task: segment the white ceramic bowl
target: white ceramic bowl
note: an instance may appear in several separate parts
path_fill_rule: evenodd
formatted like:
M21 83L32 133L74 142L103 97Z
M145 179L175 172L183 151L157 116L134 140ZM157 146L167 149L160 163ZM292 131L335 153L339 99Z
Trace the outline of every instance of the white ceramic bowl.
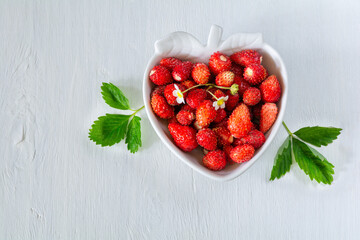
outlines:
M281 124L284 114L286 105L288 88L287 83L287 75L285 66L279 54L270 46L262 41L262 34L254 34L242 33L233 35L223 41L221 40L222 34L222 28L213 24L211 28L208 40L207 45L203 45L195 38L191 34L184 32L174 32L155 42L155 53L148 63L144 74L143 85L143 98L147 114L152 125L155 131L165 145L180 159L189 166L200 173L208 177L216 180L225 181L233 179L241 174L249 168L263 153L271 143ZM266 141L262 147L256 151L254 156L250 161L240 164L227 165L225 169L218 171L212 171L203 166L202 161L203 153L200 147L189 153L183 152L174 144L167 127L167 121L159 118L153 113L150 103L150 95L154 86L149 79L149 73L152 68L159 63L162 58L167 57L174 57L195 62L207 62L212 53L219 51L228 55L244 49L256 49L263 57L262 63L270 74L275 74L280 82L282 89L282 94L281 99L278 104L279 110L278 116L276 121L272 127L266 134Z

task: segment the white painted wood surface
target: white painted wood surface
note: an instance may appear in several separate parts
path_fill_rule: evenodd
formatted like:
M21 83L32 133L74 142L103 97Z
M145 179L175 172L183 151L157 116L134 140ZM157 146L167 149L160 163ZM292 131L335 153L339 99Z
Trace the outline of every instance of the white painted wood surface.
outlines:
M0 239L360 239L360 190L358 184L360 180L359 128L360 112L359 107L360 1L213 1L89 1L1 0L0 5L0 125ZM309 125L331 125L345 128L338 141L320 150L335 166L335 180L331 187L311 183L296 165L283 179L273 182L268 181L275 153L286 135L284 130L280 131L272 145L255 165L234 181L219 184L196 173L173 156L156 136L143 111L142 115L143 147L136 155L129 154L123 143L111 148L102 148L87 140L88 128L100 114L117 112L103 102L100 93L101 82L110 81L123 88L133 107L141 106L141 84L143 71L152 52L154 41L172 31L186 30L205 42L209 28L214 23L224 27L224 37L239 32L262 32L265 40L280 52L286 64L289 76L289 97L285 121L292 130Z

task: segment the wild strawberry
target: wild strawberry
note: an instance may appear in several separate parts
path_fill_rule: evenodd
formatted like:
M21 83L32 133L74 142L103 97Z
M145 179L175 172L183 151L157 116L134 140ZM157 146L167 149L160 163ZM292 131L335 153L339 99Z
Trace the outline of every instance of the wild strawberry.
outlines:
M217 111L216 109L217 114L216 112L216 117L213 122L215 123L219 123L224 119L226 118L227 114L225 110L221 108L220 107Z
M205 90L203 89L197 88L189 91L187 95L185 100L188 105L192 108L195 109L207 98L207 94Z
M251 106L253 106L257 104L261 101L261 94L259 89L255 87L250 87L244 92L243 97L243 101L246 105Z
M162 96L164 96L164 90L166 86L162 85L163 86L156 86L152 92L151 95L151 97L156 94L158 94Z
M151 99L151 104L152 108L156 115L157 115L161 118L166 119L168 119L174 116L174 107L173 107L169 105L164 97L158 94L154 94Z
M256 149L260 148L264 143L266 140L265 136L264 135L261 131L257 130L253 130L249 132L249 134L244 137L240 139L236 139L234 142L235 145L249 144L253 146Z
M252 125L251 121L249 108L243 103L242 103L234 109L228 120L228 128L233 136L237 138L240 138L245 136L250 132Z
M226 145L223 147L223 151L225 152L227 162L230 164L236 163L230 158L230 153L233 148L233 146L231 145Z
M239 87L238 92L241 97L245 91L252 86L246 81L244 79L242 76L235 75L234 79L234 83L237 84L238 84L238 89Z
M243 74L244 79L252 85L256 85L262 82L267 76L267 72L265 68L261 65L254 64L246 67Z
M240 145L233 148L230 153L230 157L234 162L241 163L248 161L252 158L255 152L255 150L253 146L249 144L243 144L245 145Z
M243 68L240 66L236 64L232 64L230 71L234 73L236 76L241 76L242 78L243 72Z
M191 73L192 77L196 83L200 84L204 84L208 83L210 75L210 71L207 65L203 63L197 63L193 68Z
M196 140L196 130L191 127L187 126L184 126L180 124L174 123L168 124L168 128L172 137L173 137L175 144L182 150L186 152L190 152L198 146L198 144Z
M227 111L231 111L238 105L239 99L240 98L239 93L237 93L233 95L230 92L230 90L227 90L226 94L228 97L228 101L227 99L225 107Z
M170 83L173 81L171 75L170 71L165 67L161 66L155 66L150 72L149 77L152 82L157 85L165 85Z
M212 72L216 75L223 71L227 71L230 70L231 66L231 61L229 57L219 52L214 52L216 53L212 54L209 60L209 67Z
M175 66L173 70L172 75L175 80L180 82L188 79L191 73L193 67L193 63L186 61L187 62L183 62L180 64Z
M181 83L181 84L185 86L186 88L187 89L196 85L196 83L194 81L190 80L186 80Z
M237 52L231 55L231 60L238 64L243 66L247 66L253 64L261 64L262 58L262 57L257 51L253 50L242 50L244 51Z
M208 150L215 150L217 147L217 139L216 135L212 130L208 128L204 128L204 129L199 130L196 135L196 138L199 145Z
M176 115L176 118L179 123L183 125L190 125L193 121L195 118L195 116L193 112L188 111L184 110L180 110Z
M265 133L271 128L275 121L277 116L278 110L276 104L272 103L266 103L262 106L260 116L260 131L264 133Z
M174 67L182 63L183 62L179 59L172 57L167 57L169 58L165 58L161 59L160 64L161 65L168 68L172 70Z
M181 104L177 102L177 96L173 96L175 95L173 93L176 89L174 85L176 85L174 83L166 86L164 90L164 95L168 103L173 106L177 105ZM176 84L180 91L182 91L186 90L186 87L181 84L177 83ZM184 98L186 95L186 93L184 93Z
M262 82L260 86L260 90L264 101L267 102L275 103L276 102L280 99L281 93L281 89L280 84L275 75L271 75Z
M217 75L215 80L216 84L216 85L220 86L229 87L234 83L234 79L235 75L233 72L229 71L223 71Z
M219 150L213 150L215 151L211 151L203 157L203 162L204 166L211 170L218 171L218 170L222 170L226 165L226 156L224 152L225 151Z
M218 128L214 128L213 130L215 133L217 137L219 146L231 145L233 142L233 137L230 132L226 127L216 127Z
M216 118L216 111L211 100L205 100L197 107L196 112L196 120L200 127L205 127L209 126L212 121Z

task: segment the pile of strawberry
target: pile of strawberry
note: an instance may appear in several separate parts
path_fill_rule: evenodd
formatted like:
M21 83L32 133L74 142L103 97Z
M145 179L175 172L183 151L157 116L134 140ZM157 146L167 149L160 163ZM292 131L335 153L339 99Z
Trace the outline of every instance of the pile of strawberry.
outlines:
M171 57L162 59L160 63L150 71L149 78L156 85L151 94L151 105L155 114L162 119L168 119L168 128L175 143L182 151L189 152L200 146L204 149L203 165L212 170L222 170L227 164L247 162L253 157L255 150L261 147L266 140L264 135L271 127L277 118L278 108L276 104L281 96L281 87L275 75L268 76L268 72L261 64L262 57L256 50L244 50L234 53L229 57L219 52L214 53L209 60L209 64L184 61Z

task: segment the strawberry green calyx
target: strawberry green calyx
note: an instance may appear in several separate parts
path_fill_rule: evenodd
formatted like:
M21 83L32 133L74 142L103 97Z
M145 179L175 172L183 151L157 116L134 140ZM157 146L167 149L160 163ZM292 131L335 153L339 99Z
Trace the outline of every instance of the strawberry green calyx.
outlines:
M230 91L232 95L234 95L238 92L239 88L239 85L237 84L232 84L231 88L230 86Z

